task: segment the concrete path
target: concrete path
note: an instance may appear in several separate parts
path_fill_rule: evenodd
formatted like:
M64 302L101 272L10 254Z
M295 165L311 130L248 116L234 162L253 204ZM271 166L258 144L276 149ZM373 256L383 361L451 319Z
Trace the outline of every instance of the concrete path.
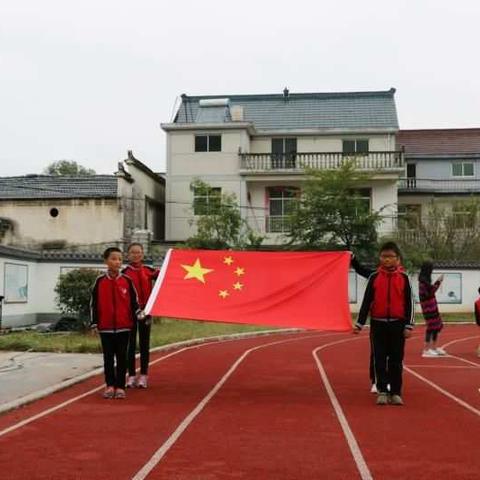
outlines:
M8 404L19 401L23 398L52 387L68 380L85 374L103 365L101 354L76 354L33 352L0 352L0 410Z

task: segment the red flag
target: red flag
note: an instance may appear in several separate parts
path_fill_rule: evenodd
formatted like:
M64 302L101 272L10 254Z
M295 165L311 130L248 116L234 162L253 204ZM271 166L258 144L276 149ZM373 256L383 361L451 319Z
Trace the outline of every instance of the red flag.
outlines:
M342 331L350 330L352 326L348 300L348 274L350 259L350 252L269 252L194 250L168 250L158 279L146 307L146 313L158 316L237 323Z

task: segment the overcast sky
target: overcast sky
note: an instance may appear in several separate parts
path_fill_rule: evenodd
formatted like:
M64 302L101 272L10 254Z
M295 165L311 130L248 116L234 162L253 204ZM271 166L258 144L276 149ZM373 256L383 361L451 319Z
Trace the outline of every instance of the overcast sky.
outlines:
M396 102L401 128L480 127L480 74L478 26L480 22L480 2L476 0L403 0L267 1L190 0L186 1L132 0L3 0L0 6L0 177L40 172L51 162L62 159L73 160L100 173L113 173L119 160L125 159L128 148L154 171L165 171L165 136L158 124L171 120L174 106L181 94L280 93L286 85L292 93L397 89Z

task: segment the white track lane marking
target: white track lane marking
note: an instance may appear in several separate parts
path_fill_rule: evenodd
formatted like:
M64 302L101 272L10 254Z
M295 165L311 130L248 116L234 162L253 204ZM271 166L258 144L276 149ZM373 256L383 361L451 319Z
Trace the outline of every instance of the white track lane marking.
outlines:
M319 357L318 352L328 347L350 341L357 340L358 338L347 339L326 344L315 349L312 353L318 368L321 377L344 434L362 480L372 480L373 478L355 437L351 429L341 406L330 383L327 375Z
M226 382L237 368L250 353L260 349L275 345L312 338L339 335L338 333L324 335L312 335L296 338L272 342L254 347L247 350L234 362L230 368L220 380L210 391L184 419L175 430L168 438L157 450L150 459L132 478L132 480L144 480L148 475L162 459L168 451L193 421L201 412L212 398Z
M472 339L476 339L480 338L480 336L476 335L477 336L471 336L453 340L442 345L442 346L440 347L445 348L453 344Z
M41 412L25 419L0 431L0 437L8 433L24 426L69 405L87 396L99 391L104 388L104 384L101 385L79 395ZM165 360L171 357L192 349L234 341L230 339L225 339L227 340L216 341L192 345L175 351L149 363L150 366Z
M408 365L404 365L404 367L409 366L407 367L414 368L427 368L446 369L474 369L480 365L476 366L466 365L443 365L437 364L433 365L417 364L410 364Z
M447 397L460 405L476 415L480 417L480 410L477 409L463 400L459 398L454 395L433 382L424 377L410 368L404 366L404 369L414 376L421 380Z

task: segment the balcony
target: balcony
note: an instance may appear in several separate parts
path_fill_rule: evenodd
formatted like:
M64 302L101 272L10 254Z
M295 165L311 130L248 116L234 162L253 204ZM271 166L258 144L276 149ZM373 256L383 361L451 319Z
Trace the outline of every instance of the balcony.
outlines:
M323 169L339 169L344 162L353 160L357 168L361 170L398 172L404 170L404 154L400 151L385 151L381 152L371 152L363 154L350 154L346 155L341 152L299 153L276 154L268 153L248 153L240 154L240 174L248 174L257 173L261 174L282 173L303 173L306 168Z
M480 179L433 179L411 178L400 178L398 187L399 193L476 193L480 193Z

